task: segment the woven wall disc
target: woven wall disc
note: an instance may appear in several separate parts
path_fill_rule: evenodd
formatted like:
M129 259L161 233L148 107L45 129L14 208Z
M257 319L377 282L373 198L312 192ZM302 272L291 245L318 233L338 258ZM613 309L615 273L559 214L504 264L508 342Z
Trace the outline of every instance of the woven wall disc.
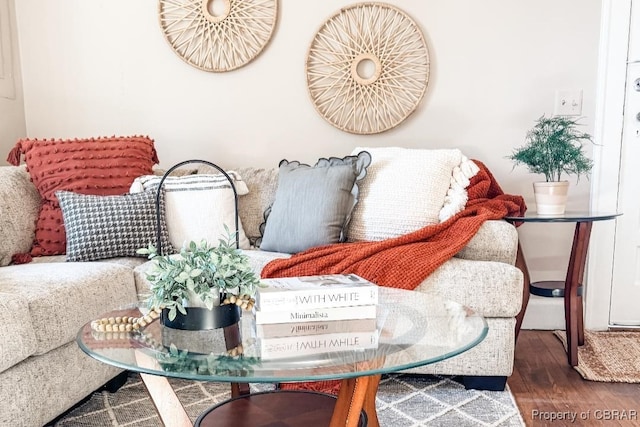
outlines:
M277 19L277 0L159 0L158 8L160 25L166 39L177 54L189 64L204 71L219 72L234 70L247 64L259 55L271 38Z
M341 130L357 134L375 134L391 129L407 118L418 106L425 93L429 76L429 59L428 50L422 33L414 21L402 11L393 6L382 3L359 3L342 9L323 24L312 41L307 55L306 68L308 90L317 111L330 123Z

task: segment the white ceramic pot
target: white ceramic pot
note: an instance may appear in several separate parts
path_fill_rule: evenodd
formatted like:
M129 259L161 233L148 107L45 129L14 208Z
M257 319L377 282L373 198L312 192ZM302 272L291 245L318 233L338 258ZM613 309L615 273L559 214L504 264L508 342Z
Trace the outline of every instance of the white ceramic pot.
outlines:
M535 200L538 214L545 215L559 215L564 214L565 210L569 185L569 181L561 181L557 182L533 182Z

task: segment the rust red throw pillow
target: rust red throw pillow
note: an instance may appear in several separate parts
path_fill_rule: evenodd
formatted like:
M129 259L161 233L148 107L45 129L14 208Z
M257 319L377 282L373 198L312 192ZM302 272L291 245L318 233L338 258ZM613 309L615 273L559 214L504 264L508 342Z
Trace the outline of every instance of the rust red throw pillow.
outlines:
M153 140L147 137L139 136L117 137L116 136L86 139L58 140L23 139L18 141L6 160L13 165L19 165L22 153L32 181L43 199L36 227L35 239L31 252L32 256L64 254L66 250L66 240L62 214L54 192L64 190L83 194L102 195L118 195L127 193L134 179L139 176L151 174L153 166L158 162Z

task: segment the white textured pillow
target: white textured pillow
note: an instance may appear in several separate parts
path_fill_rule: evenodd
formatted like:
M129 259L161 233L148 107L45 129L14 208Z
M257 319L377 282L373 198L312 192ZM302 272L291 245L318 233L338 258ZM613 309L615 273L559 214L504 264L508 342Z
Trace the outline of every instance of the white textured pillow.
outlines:
M396 237L415 231L428 225L440 223L440 213L445 204L445 200L452 184L453 170L462 164L464 157L459 149L412 149L397 147L372 148L368 147L356 147L353 152L368 151L372 157L372 162L367 171L367 176L360 182L360 199L354 210L348 230L348 241L378 241ZM450 212L457 208L450 208Z
M201 174L175 177L171 176L167 177L163 184L163 190L165 194L165 205L166 219L170 242L177 250L190 241L198 241L205 239L211 244L216 245L219 239L226 237L225 224L231 232L235 230L235 216L234 195L228 180L221 174ZM159 184L162 177L154 175L145 175L135 179L129 192L135 193ZM248 193L247 186L239 175L232 171L226 171L233 179L238 197ZM249 249L250 245L239 219L239 241L241 249Z

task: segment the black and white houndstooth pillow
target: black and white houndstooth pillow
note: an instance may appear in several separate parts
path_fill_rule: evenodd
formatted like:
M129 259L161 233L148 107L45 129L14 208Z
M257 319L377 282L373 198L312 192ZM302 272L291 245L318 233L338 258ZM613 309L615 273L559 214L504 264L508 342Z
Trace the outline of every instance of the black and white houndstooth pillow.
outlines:
M55 192L62 211L67 240L66 253L67 261L87 261L124 256L141 256L136 253L138 248L146 247L152 242L155 246L157 241L156 224L157 219L155 206L156 190L152 189L141 193L110 196L87 195L64 191ZM164 214L161 218L161 241L164 255L173 252L168 236ZM160 211L165 212L161 203Z

